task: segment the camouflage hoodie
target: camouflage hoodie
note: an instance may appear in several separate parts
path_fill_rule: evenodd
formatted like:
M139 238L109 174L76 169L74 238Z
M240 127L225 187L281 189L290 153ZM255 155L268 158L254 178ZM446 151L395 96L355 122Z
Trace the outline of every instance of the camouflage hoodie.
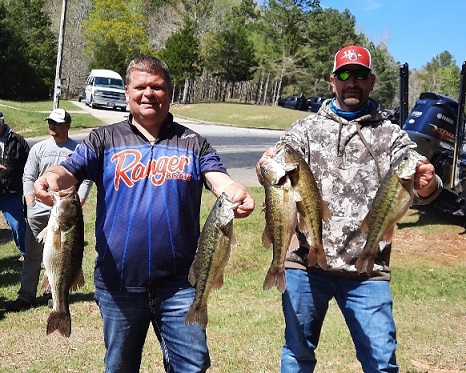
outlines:
M337 275L363 279L368 277L358 274L354 264L365 244L366 236L360 230L361 223L368 212L383 177L389 169L391 164L408 148L414 149L416 145L400 127L383 118L376 102L371 100L371 112L350 122L336 115L329 107L330 100L326 100L316 115L312 114L303 120L297 120L280 140L285 141L302 154L310 166L321 189L323 198L332 213L330 223L323 225L323 242L327 257L328 270ZM308 245L303 235L298 234L299 244L292 245L288 252L287 267L303 268L306 262ZM381 251L376 259L371 279L390 279L389 263L391 247L381 242ZM440 186L438 191L428 198L421 198L415 193L414 203L419 204L428 203L435 198L440 191ZM311 270L321 270L314 266Z

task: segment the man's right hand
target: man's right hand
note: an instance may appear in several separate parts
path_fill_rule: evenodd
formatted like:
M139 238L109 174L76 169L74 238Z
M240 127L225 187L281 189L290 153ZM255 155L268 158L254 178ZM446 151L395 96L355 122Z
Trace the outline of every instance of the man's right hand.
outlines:
M54 201L53 196L48 190L58 191L58 185L56 179L58 179L58 175L48 172L46 172L34 182L34 189L35 197L43 203L47 205L52 206ZM51 185L55 185L55 188L52 188Z
M46 170L44 174L37 179L34 183L34 192L36 197L43 203L47 205L52 206L54 201L53 196L49 191L57 192L68 188L77 183L75 177L64 168L60 166L53 166Z

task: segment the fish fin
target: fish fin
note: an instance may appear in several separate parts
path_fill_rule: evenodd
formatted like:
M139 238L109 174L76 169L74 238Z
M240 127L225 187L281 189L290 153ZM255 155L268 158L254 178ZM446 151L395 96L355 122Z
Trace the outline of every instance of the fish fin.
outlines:
M190 268L188 276L188 280L191 285L194 286L195 286L197 282L197 278L194 261Z
M326 204L323 200L321 204L322 212L322 219L325 223L329 223L331 219L331 212L327 204Z
M268 228L269 227L265 226L262 236L262 244L265 248L269 248L272 244L272 243Z
M75 278L71 284L70 289L70 291L75 291L83 286L85 282L83 272L81 267Z
M301 200L297 201L296 200L296 205L298 213L303 217L306 216L306 213Z
M222 286L223 288L224 280L224 271L222 270L220 270L215 276L212 281L212 289L220 289Z
M40 243L45 243L47 236L48 231L48 227L47 226L38 234L37 239L37 241Z
M71 333L71 317L69 313L68 314L63 312L52 311L49 316L47 324L46 332L47 336L57 330L61 335L65 337L69 337Z
M230 245L231 247L235 247L238 246L238 242L235 235L232 235L230 239Z
M369 213L367 213L361 224L361 228L360 229L362 233L368 233L369 229Z
M317 264L320 267L325 270L327 269L327 260L326 255L322 246L311 245L309 249L308 260L308 266L311 267Z
M194 325L192 324L197 323L204 329L206 329L206 326L208 322L207 305L203 306L197 307L195 303L193 303L190 308L186 316L185 320L185 324L188 325Z
M266 291L270 289L274 286L276 286L278 290L282 293L284 293L286 289L286 286L285 273L283 268L279 268L274 266L271 266L268 271L265 278L263 285L263 290Z
M394 234L395 226L396 225L391 225L391 226L387 228L387 229L384 233L382 237L382 238L387 244L391 243Z
M302 214L298 213L297 222L298 229L301 233L305 234L309 242L309 230L307 226L306 222Z
M292 198L294 199L296 203L301 202L302 200L301 194L294 190L293 191Z
M356 262L355 266L359 274L360 273L365 273L370 277L372 273L374 265L375 257L374 255L370 254L367 253L363 251L359 256Z
M291 241L289 247L295 248L299 247L300 244L296 233L295 232L292 236Z
M48 278L47 274L45 272L41 285L41 290L47 292L51 292L51 287Z

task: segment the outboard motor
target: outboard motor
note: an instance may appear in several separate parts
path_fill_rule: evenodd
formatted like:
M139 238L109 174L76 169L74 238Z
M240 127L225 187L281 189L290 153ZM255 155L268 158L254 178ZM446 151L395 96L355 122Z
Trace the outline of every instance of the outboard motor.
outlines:
M404 123L403 128L417 145L417 151L428 158L435 168L437 173L442 179L444 186L444 192L435 200L433 204L445 211L457 215L466 215L466 152L464 139L462 145L458 150L459 171L458 175L459 183L452 183L451 177L454 160L455 138L459 105L457 101L447 96L429 92L423 92Z
M418 147L418 152L425 156L430 160L437 154L445 150L453 150L454 146L458 102L451 98L443 95L427 92L423 92L420 96L404 124L403 128L409 135L411 139L417 143Z

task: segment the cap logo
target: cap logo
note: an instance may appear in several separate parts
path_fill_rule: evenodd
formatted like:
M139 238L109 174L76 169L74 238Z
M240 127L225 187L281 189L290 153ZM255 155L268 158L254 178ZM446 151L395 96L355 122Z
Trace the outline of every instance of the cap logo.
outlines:
M346 50L341 58L343 59L346 58L351 61L357 61L358 58L363 56L353 50L347 50L347 52Z

